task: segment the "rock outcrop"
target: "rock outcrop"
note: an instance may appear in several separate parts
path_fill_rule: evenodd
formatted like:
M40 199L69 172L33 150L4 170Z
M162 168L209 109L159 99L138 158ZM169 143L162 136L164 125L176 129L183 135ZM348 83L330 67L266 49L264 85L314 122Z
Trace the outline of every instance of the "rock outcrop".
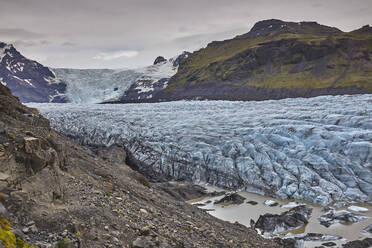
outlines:
M98 157L94 153L52 130L49 125L49 121L40 115L37 110L24 107L16 97L12 96L6 87L0 85L0 212L1 217L0 240L10 247L16 247L15 242L26 240L31 245L43 247L205 247L280 247L260 237L252 230L238 224L233 224L216 219L203 211L182 201L177 200L165 192L158 189L132 171L123 161L126 156L106 156ZM13 239L7 241L8 236Z
M239 205L243 203L244 203L245 198L240 195L237 193L230 193L232 194L228 194L222 198L214 202L214 204L227 204L225 205L234 204Z
M312 209L305 206L298 206L282 213L281 215L275 214L269 214L261 215L253 227L262 231L262 233L269 233L276 234L285 232L302 227L308 223L307 218L311 218L310 217L312 213Z
M161 56L158 56L155 60L153 64L154 65L168 61L163 57Z

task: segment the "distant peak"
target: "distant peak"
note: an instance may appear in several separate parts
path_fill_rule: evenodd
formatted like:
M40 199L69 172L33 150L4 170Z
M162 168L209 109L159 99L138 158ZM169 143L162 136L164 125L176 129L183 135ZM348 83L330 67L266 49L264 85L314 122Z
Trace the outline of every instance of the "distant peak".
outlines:
M4 48L5 47L10 48L14 48L12 44L8 44L3 42L0 42L0 48Z
M160 63L165 62L168 60L161 56L158 56L155 60L153 64L155 65Z
M270 29L274 30L287 24L283 21L282 20L274 19L268 19L270 20L266 20L260 21L256 23L255 24L250 31L251 32L256 32L262 30Z
M362 33L360 34L367 33L372 33L372 27L369 25L364 25L362 28L352 31L352 33Z
M251 30L247 33L237 37L240 38L249 38L261 36L266 36L276 31L287 29L287 27L289 23L281 20L275 19L269 19L267 20L260 21L256 23L255 23Z
M290 22L288 22L276 19L268 19L270 20L265 20L255 23L251 30L247 33L236 38L250 38L264 36L273 35L286 32L290 33L305 34L328 34L342 32L339 29L322 25L314 21Z
M303 21L298 24L300 25L321 25L317 22L313 21Z

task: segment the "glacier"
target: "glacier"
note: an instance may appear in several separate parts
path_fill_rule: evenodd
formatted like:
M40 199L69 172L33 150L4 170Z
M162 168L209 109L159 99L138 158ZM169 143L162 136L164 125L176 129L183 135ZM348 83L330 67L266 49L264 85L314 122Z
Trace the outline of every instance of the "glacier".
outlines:
M39 109L44 116L49 119L53 128L85 145L103 146L122 145L138 159L158 172L180 180L190 180L196 183L207 183L231 189L244 189L249 192L272 196L283 199L289 198L306 200L317 204L326 205L333 201L347 201L370 202L372 198L372 95L323 96L306 99L299 98L256 102L204 101L184 101L157 103L127 104L59 104L45 103L28 105Z
M93 69L72 69L60 68L58 69L52 69L60 80L66 83L66 92L69 102L74 103L97 103L106 101L119 99L129 87L132 84L141 76L141 74L133 70Z
M58 68L50 69L56 74L56 78L67 85L65 93L69 102L74 103L98 103L107 101L130 100L146 99L151 98L159 91L167 87L168 81L177 71L179 60L188 56L189 52L184 52L163 62L140 68L132 69L76 69Z

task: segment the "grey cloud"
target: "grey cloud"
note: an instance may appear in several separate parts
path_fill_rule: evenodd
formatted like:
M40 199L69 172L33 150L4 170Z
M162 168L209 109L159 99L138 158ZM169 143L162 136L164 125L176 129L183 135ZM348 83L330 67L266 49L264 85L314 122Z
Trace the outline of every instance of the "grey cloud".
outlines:
M19 47L31 47L39 45L39 43L34 41L28 41L20 40L16 40L11 42L14 46Z
M247 33L250 29L248 28L241 27L241 28L232 29L221 32L211 33L202 33L183 36L178 37L172 40L171 43L181 46L186 45L195 45L204 46L209 43L216 40L220 40L229 39L241 34Z
M185 50L194 51L214 40L220 40L232 38L236 35L246 33L257 21L273 18L294 21L312 20L327 25L334 26L347 31L372 23L372 16L368 10L372 9L372 0L359 0L355 3L348 0L282 0L279 5L277 0L190 0L184 1L176 0L35 0L1 0L0 15L0 40L18 41L20 52L26 53L29 57L42 58L46 65L58 67L111 68L142 66L152 63L156 56L161 55L168 57L174 56ZM138 51L138 55L130 58L125 56L111 60L102 60L92 59L99 54L108 54L116 51Z
M69 47L73 47L77 46L77 44L72 42L64 42L60 45Z
M190 29L186 27L182 26L183 27L179 27L178 30L179 32L183 33L189 31L190 31Z
M317 8L315 7L320 7L324 6L320 3L315 3L310 6Z
M14 38L23 39L39 39L45 36L45 35L38 33L30 31L20 28L0 28L0 36L10 37Z
M17 47L34 47L42 45L48 45L52 43L46 40L14 40L9 42L11 43Z

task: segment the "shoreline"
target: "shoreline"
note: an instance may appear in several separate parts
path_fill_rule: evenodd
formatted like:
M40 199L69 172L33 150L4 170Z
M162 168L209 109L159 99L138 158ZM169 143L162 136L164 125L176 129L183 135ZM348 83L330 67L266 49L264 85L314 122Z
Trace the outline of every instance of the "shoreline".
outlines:
M221 199L224 196L219 196L211 197L207 195L206 197L192 200L187 202L198 207L199 208L204 209L210 214L215 217L232 223L237 222L250 228L250 220L252 219L256 221L259 216L267 213L274 214L279 214L285 211L289 210L289 208L283 208L280 206L293 202L302 203L313 209L312 216L308 219L309 223L302 227L272 236L273 238L275 236L283 238L287 235L292 235L304 233L317 233L333 235L338 235L347 240L343 241L332 241L339 245L343 244L348 241L352 241L372 237L372 234L369 234L363 231L364 228L372 224L372 203L350 203L336 210L346 210L350 205L368 208L367 212L360 213L362 212L349 211L358 214L364 215L369 217L369 219L354 223L337 223L327 228L319 224L318 217L325 213L322 206L302 200L294 200L292 199L282 200L271 197L241 191L237 193L246 199L242 204L214 204L214 201ZM322 241L305 241L305 247L315 247L321 245ZM199 185L206 188L207 192L222 191L220 188L208 185ZM273 207L267 206L263 203L267 200L271 200L276 202L280 205ZM248 204L249 201L253 201L257 202L257 205ZM335 205L336 201L328 205L330 206ZM264 237L268 238L265 234Z

